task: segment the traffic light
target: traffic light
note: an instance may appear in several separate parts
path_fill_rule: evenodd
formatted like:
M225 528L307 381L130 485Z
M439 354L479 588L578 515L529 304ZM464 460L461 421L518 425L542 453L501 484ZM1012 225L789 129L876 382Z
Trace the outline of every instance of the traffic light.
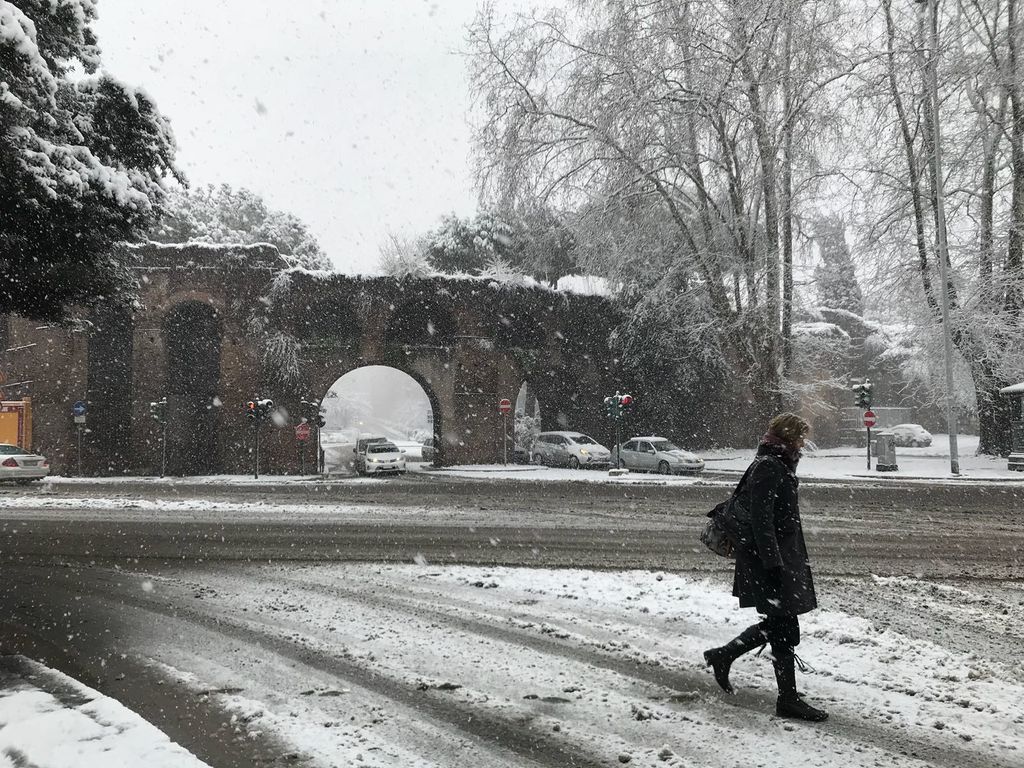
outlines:
M163 424L166 418L166 411L167 403L166 396L159 401L149 403L150 417L159 423Z
M319 428L323 428L326 423L323 409L321 403L316 401L311 401L302 399L300 405L302 414L307 421L314 424Z
M863 410L867 410L871 408L872 392L872 384L866 378L864 382L855 384L852 388L855 396L855 402L858 407Z
M258 426L262 421L269 417L270 413L274 407L274 401L270 399L256 399L258 400L246 402L246 413L247 417L250 421L254 422L254 426Z
M619 397L618 406L620 417L628 413L632 408L634 401L632 396L628 394L624 394Z
M628 394L621 394L617 391L615 395L604 398L604 402L607 416L618 420L631 410L634 403L634 398Z
M256 402L257 414L259 419L263 420L269 417L270 413L274 407L274 401L270 399L261 399Z

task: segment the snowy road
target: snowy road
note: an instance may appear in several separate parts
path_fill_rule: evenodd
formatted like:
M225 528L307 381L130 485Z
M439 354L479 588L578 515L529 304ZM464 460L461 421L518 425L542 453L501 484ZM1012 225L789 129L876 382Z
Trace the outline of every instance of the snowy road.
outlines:
M610 766L623 764L647 766L934 766L940 768L1007 768L1024 763L1024 679L1015 643L1024 632L1024 596L1020 583L949 585L902 578L823 578L823 609L806 617L800 654L818 670L801 678L801 685L834 715L823 727L789 723L772 717L773 685L769 661L751 656L738 663L733 676L741 692L735 698L722 695L698 661L701 649L730 637L752 617L733 608L723 579L641 571L605 573L571 570L369 565L236 565L131 570L8 568L4 604L15 624L49 624L51 641L73 652L73 663L214 766L290 764L314 766ZM16 598L31 593L47 614Z
M734 765L1006 767L1024 765L1024 676L1018 650L1024 627L1022 506L1018 488L849 488L831 485L801 489L807 528L823 609L807 617L800 653L818 670L801 683L834 717L822 728L790 724L772 718L773 680L766 658L744 658L733 673L742 691L732 699L721 694L699 662L701 649L726 640L753 619L727 595L727 564L694 544L702 513L724 492L719 486L624 488L414 482L343 485L328 494L271 494L234 489L168 498L158 492L113 494L108 490L1 494L3 646L40 658L127 704L215 768L290 764L315 766L491 766Z
M157 489L115 495L108 486L86 495L71 487L56 493L0 491L0 552L6 560L97 562L267 560L410 562L419 555L432 563L546 567L643 568L715 572L727 565L709 555L697 541L706 511L729 492L721 485L611 487L590 483L520 484L412 479L402 482L344 483L320 492L275 493L242 489L200 489L199 495ZM818 573L837 575L906 575L939 578L1020 579L1024 554L1024 486L929 487L812 485L801 488L801 507Z

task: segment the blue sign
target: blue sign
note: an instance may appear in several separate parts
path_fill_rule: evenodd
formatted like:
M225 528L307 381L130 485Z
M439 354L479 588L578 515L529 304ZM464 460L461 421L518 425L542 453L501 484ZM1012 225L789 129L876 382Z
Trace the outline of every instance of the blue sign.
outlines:
M76 401L72 406L72 412L74 416L82 416L86 415L88 409L86 402L82 401Z

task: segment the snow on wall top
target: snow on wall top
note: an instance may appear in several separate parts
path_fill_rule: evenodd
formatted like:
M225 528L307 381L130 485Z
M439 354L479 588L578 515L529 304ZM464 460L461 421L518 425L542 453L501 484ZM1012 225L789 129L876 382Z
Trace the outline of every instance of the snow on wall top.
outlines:
M139 256L141 269L194 268L204 269L243 266L258 269L285 270L289 265L274 245L267 243L245 244L214 244L197 241L175 244L151 243L125 244L125 248Z

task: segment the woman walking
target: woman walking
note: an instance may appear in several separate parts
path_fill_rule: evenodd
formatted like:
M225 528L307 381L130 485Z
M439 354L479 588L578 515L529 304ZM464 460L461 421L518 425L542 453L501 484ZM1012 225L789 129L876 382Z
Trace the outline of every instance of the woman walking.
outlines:
M764 618L727 644L704 652L705 662L712 668L717 682L728 693L734 692L729 680L729 672L733 661L751 650L770 643L778 691L776 714L781 717L818 722L827 720L827 713L808 704L797 691L795 676L795 648L800 642L799 615L818 607L799 512L797 466L802 448L810 430L809 424L796 414L784 413L773 418L757 450L757 455L740 484L736 509L743 533L736 547L733 595L739 599L740 607L754 607Z

